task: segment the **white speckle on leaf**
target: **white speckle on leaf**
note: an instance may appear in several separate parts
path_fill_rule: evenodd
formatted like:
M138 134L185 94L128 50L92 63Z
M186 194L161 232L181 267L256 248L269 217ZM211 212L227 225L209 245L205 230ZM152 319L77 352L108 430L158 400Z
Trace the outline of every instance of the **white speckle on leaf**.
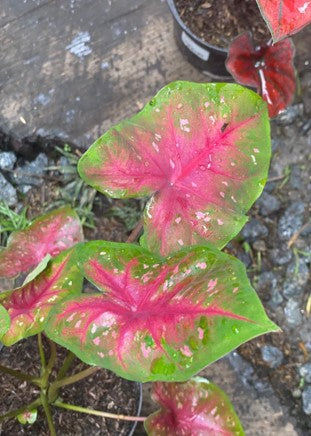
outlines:
M257 166L257 162L256 159L254 155L251 155L252 160L255 166L256 164Z
M218 225L222 226L224 223L221 219L217 219L217 221Z
M223 199L225 197L225 193L224 192L220 192L220 195Z
M155 152L159 152L159 146L154 142L152 142L152 144L153 148L157 151Z
M78 57L82 60L85 56L87 56L92 53L91 49L87 44L91 39L89 32L85 31L87 32L79 32L73 39L70 44L66 46L66 49L70 51L70 52Z
M302 14L304 14L306 11L310 3L311 2L306 2L302 5L304 6L298 7L298 11Z
M181 217L179 217L175 219L175 221L178 225L181 221Z
M259 153L259 149L257 148L253 148L254 153Z
M184 245L184 243L182 239L179 239L178 242L179 245L182 246Z

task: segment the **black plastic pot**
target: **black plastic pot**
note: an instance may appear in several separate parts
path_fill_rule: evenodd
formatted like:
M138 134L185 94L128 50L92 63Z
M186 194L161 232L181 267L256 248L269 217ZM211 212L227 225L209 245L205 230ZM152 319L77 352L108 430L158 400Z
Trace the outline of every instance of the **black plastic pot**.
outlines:
M137 385L139 392L139 396L137 405L137 409L136 416L140 416L142 406L143 394L142 387L142 383L138 383L137 381ZM133 436L134 433L137 425L137 421L135 422L134 422L132 427L128 435L129 436Z
M180 17L177 11L174 0L167 0L168 5L174 18L174 33L177 45L188 61L195 67L211 77L218 79L225 79L232 78L226 69L225 64L227 56L227 50L223 48L217 47L209 44L198 37L187 27Z

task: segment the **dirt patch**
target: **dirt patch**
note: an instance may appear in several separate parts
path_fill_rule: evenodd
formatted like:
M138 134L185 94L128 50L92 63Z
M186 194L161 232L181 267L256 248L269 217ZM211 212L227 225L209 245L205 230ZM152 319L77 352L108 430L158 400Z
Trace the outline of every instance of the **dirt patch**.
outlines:
M271 37L267 27L260 13L259 9L255 0L175 0L176 7L181 18L189 29L196 35L205 41L212 45L226 48L230 43L230 41L238 35L246 31L251 31L256 43L267 42Z
M60 393L63 402L124 415L136 415L138 411L140 390L139 384L122 379L109 371L104 369L77 383L62 389ZM110 436L128 435L133 427L132 423L82 414L58 408L52 406L52 412L57 434L67 436L98 435L102 434ZM17 343L13 347L1 349L0 360L2 365L21 370L34 375L39 374L40 366L35 336ZM10 410L16 409L36 399L39 394L39 388L0 373L1 396L0 405L0 415ZM12 419L0 424L0 433L4 436L14 435L45 436L49 434L43 410L39 408L38 419L34 424L22 426L17 420ZM76 358L68 375L81 371L88 367ZM58 363L58 369L67 353L65 349L58 347L57 351ZM52 375L56 375L55 370ZM48 351L48 347L44 348Z

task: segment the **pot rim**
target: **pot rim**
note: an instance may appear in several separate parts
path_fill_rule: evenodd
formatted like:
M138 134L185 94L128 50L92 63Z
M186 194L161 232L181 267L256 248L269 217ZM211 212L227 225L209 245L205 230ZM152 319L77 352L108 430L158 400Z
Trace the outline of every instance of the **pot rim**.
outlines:
M217 50L223 53L228 53L228 49L217 46L212 45L200 38L191 31L185 24L179 15L177 9L175 5L175 0L167 0L167 2L171 12L175 19L183 30L189 34L195 41L207 47L212 49Z
M136 382L138 386L139 390L139 394L138 405L137 409L136 416L140 416L142 407L143 395L142 387L142 383ZM128 436L133 436L135 430L137 425L138 421L135 421L129 433L128 432Z

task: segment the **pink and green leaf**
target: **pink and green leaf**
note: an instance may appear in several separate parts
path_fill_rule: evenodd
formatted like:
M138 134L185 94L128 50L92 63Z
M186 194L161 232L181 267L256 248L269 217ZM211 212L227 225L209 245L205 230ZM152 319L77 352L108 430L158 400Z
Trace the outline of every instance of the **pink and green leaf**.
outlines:
M33 409L31 410L27 410L24 412L18 415L17 416L18 421L23 425L28 424L34 424L34 423L37 419L37 409Z
M161 409L149 416L144 423L145 428L149 436L175 436L179 435L188 436L244 436L244 431L230 401L221 389L204 378L196 377L184 383L164 383L158 382L153 384L152 389L152 399L161 406Z
M43 331L47 317L53 306L68 295L72 296L81 293L83 277L77 266L75 258L75 249L73 248L60 254L54 259L49 262L48 267L33 280L19 288L0 294L0 302L7 312L10 320L10 328L2 335L1 340L5 345L11 345L22 339L33 335Z
M82 227L76 212L69 207L64 207L53 211L37 219L26 229L12 233L8 241L7 247L0 252L0 277L12 278L23 272L25 272L39 264L46 255L55 256L79 242L83 240Z
M257 0L258 5L262 15L266 22L273 37L274 43L286 37L296 33L311 22L311 2L308 0Z
M0 343L1 341L1 336L5 334L8 330L10 326L10 317L6 309L0 304Z
M259 93L267 103L270 117L275 117L289 105L292 103L294 97L296 84L295 69L293 63L295 50L291 39L286 39L273 45L268 43L267 45L259 46L255 49L250 32L246 32L233 40L229 48L228 57L226 63L226 67L236 81L244 85L255 87Z
M270 157L269 119L265 102L254 92L235 84L175 82L163 88L140 113L112 128L94 143L81 159L78 167L81 177L89 184L101 192L116 198L151 196L144 215L144 234L140 243L150 250L166 255L185 246L209 242L221 248L240 231L247 220L245 214L262 191L267 175Z
M208 245L182 249L177 253L163 259L136 245L94 241L86 244L79 249L79 264L85 275L101 292L64 300L52 310L45 332L51 339L74 352L79 358L89 364L108 368L126 379L141 381L184 381L244 342L263 333L279 330L277 326L268 319L258 297L248 281L243 264L238 260Z

